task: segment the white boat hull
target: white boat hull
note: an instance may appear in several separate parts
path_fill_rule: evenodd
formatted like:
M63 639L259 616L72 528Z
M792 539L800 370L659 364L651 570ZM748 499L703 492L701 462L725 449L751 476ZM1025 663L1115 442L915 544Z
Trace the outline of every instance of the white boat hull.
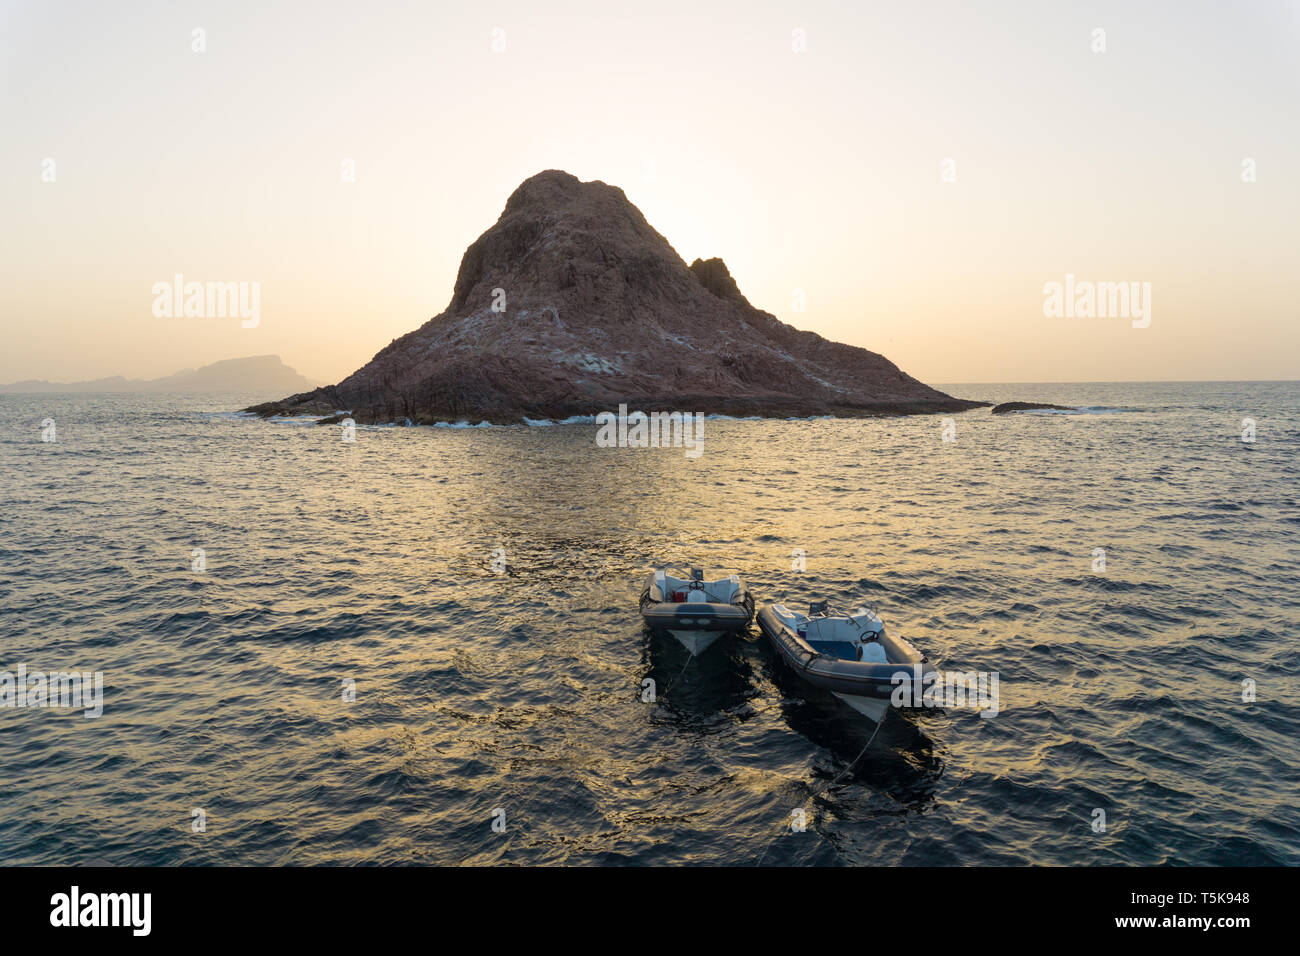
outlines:
M877 723L881 722L885 714L890 709L890 703L889 699L872 698L833 692L836 697L843 701L855 710Z
M668 631L693 655L699 655L726 632L721 631L683 630L673 630Z

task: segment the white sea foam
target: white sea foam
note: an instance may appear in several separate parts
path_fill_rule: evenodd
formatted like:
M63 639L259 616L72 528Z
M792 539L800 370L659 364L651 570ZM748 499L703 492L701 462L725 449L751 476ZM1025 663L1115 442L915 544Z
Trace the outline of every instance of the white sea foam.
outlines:
M270 423L277 424L300 425L314 425L320 420L321 416L317 415L308 415L304 416L271 416L264 420Z
M530 427L547 427L557 425L570 425L581 424L588 425L596 423L596 415L574 415L560 420L523 418L523 424Z

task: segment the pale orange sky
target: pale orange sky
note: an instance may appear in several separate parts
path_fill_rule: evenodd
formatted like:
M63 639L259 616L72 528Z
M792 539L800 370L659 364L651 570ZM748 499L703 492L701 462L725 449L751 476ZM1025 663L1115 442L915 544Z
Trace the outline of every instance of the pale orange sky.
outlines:
M0 353L0 381L160 375L232 356L275 353L310 378L335 382L448 304L462 250L494 222L517 183L544 168L618 184L686 260L721 255L750 301L798 327L881 352L926 382L1300 378L1300 121L1300 5L1292 3L865 4L748 2L381 4L34 3L1 3L0 312L7 347ZM151 287L180 271L188 279L261 283L261 325L245 330L236 319L154 318ZM1084 280L1151 282L1152 324L1137 330L1125 319L1045 318L1042 287L1069 272ZM806 53L792 50L793 30L806 30ZM192 51L193 29L205 30L206 52ZM1094 28L1105 29L1105 52L1092 52ZM1257 182L1242 182L1244 159L1254 160ZM343 160L355 160L356 182L342 181ZM493 29L504 29L505 51L493 52ZM793 311L794 290L804 290L807 311ZM940 177L950 157L956 182Z

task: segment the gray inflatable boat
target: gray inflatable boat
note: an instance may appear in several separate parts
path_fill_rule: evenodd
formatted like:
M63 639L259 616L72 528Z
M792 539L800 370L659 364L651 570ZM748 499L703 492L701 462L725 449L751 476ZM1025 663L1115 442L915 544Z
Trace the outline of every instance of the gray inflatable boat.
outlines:
M754 600L738 576L734 575L710 581L704 579L703 571L695 567L686 578L673 573L674 569L659 569L650 574L640 599L640 609L645 624L650 627L669 631L693 655L702 652L720 636L744 629L753 619L755 607Z
M863 609L850 613L835 610L824 601L811 604L808 615L794 611L779 603L766 606L758 615L759 626L783 662L808 683L831 693L876 722L880 722L889 708L899 672L914 680L918 666L922 676L935 670L926 657L907 641L887 634L883 622L874 611Z

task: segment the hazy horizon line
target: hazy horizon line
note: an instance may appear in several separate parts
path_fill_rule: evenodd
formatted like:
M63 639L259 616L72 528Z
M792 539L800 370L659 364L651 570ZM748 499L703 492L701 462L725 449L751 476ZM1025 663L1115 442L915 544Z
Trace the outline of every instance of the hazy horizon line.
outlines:
M1173 379L1126 379L1122 380L1072 380L1050 381L988 382L932 383L931 387L940 389L1021 386L1056 385L1112 385L1179 384L1188 385L1211 384L1289 384L1300 383L1300 379L1199 379L1195 380ZM61 394L116 395L150 394L156 396L167 395L220 394L240 394L249 390L229 389L134 392L129 391L86 390L28 392L24 391L1 392L0 395L57 395ZM48 381L41 379L25 379L12 383L0 383L0 388L29 381L35 382ZM333 387L336 383L332 382L315 388ZM100 378L120 378L124 376L102 376Z

